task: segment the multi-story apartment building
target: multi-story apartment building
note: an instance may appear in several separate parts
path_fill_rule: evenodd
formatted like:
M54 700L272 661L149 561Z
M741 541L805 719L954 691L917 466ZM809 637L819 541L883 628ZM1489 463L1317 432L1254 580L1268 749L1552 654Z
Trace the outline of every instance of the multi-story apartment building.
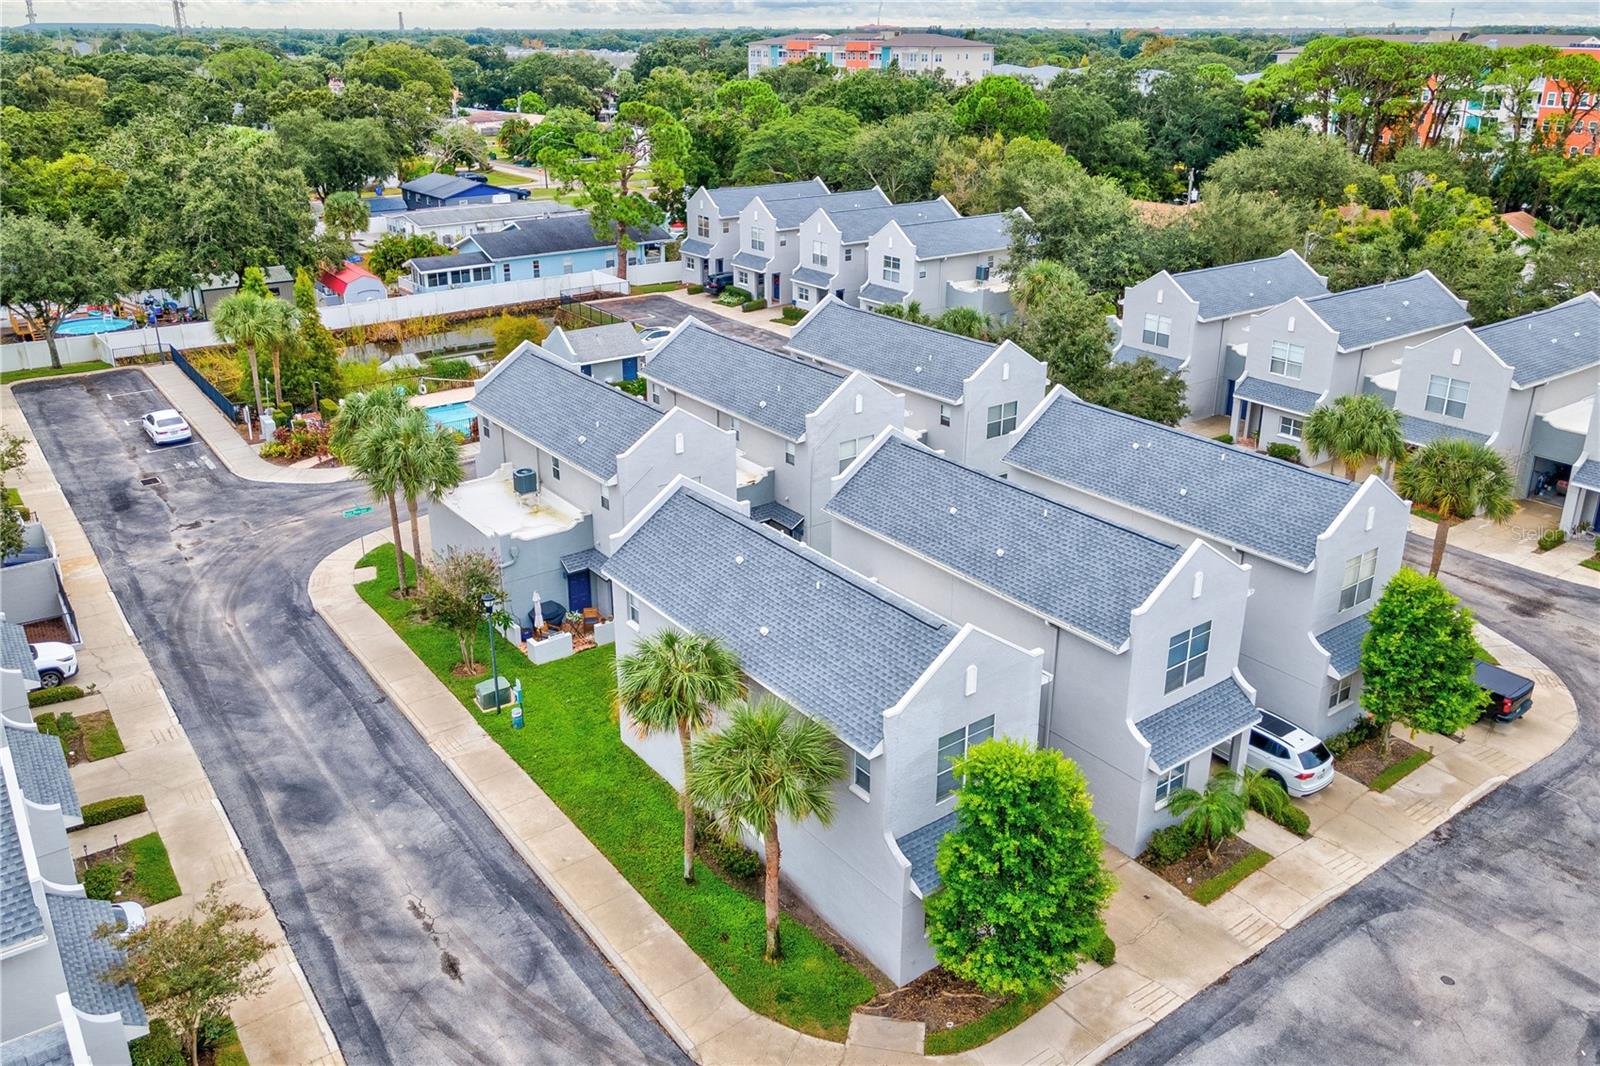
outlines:
M838 299L854 304L867 277L866 245L871 237L890 222L909 224L958 218L960 213L941 196L934 200L847 211L816 210L801 226L797 236L799 266L792 271L789 302L808 309L831 293Z
M617 249L614 242L597 237L587 212L571 212L517 221L500 230L480 232L463 238L449 255L408 259L399 287L407 293L563 275L593 270L617 270ZM660 263L671 234L659 226L629 231L635 245L626 252L628 264Z
M22 626L0 620L0 882L0 1061L35 1066L126 1066L131 1060L129 1041L148 1034L147 1018L133 985L110 981L108 975L125 957L116 939L97 936L98 929L123 925L118 910L108 901L88 898L77 880L67 830L83 824L79 801L58 737L40 733L33 722L26 694L40 683Z
M938 72L957 84L968 84L990 74L993 68L993 47L990 43L931 33L907 33L896 30L870 29L835 35L812 33L762 39L748 44L747 76L754 78L762 71L817 56L839 70L886 70L894 66L908 73Z
M1124 290L1119 336L1113 359L1130 363L1145 355L1167 370L1178 373L1187 385L1187 401L1192 417L1201 418L1231 412L1234 385L1244 370L1244 357L1233 345L1244 344L1243 328L1254 315L1294 297L1313 298L1327 294L1326 279L1311 269L1292 249L1274 257L1173 274L1164 270Z
M1520 493L1556 500L1582 454L1594 392L1600 381L1600 295L1590 291L1549 309L1479 327L1463 326L1406 348L1398 368L1369 379L1369 385L1397 409L1407 444L1422 445L1443 436L1459 436L1485 443L1505 455Z
M843 564L957 622L971 624L1023 648L1041 648L1045 679L1039 742L1061 749L1085 772L1106 840L1129 855L1141 852L1152 831L1174 821L1166 810L1169 795L1186 786L1202 788L1210 775L1213 748L1224 745L1235 771L1243 765L1248 727L1259 720L1253 689L1237 669L1251 569L1192 536L1187 547L1129 528L942 457L895 431L886 430L843 476L828 509L836 517L832 553Z
M1508 88L1500 98L1497 109L1489 113L1500 126L1509 126L1519 109L1524 117L1518 137L1525 142L1540 138L1559 144L1568 156L1593 155L1600 151L1600 92L1568 86L1553 78L1539 77L1520 90L1532 107L1517 108ZM1600 36L1581 32L1537 34L1492 33L1469 36L1467 42L1493 48L1515 48L1536 45L1555 48L1562 54L1591 56L1600 59Z
M1348 728L1357 716L1361 686L1360 647L1367 628L1367 613L1401 563L1410 509L1377 475L1358 483L1084 402L1058 386L1028 418L1005 461L1016 484L1162 538L1199 538L1251 568L1251 589L1239 659L1244 678L1256 689L1256 704L1323 738Z
M888 222L867 241L867 277L858 291L858 304L869 309L888 304L918 303L923 312L934 316L951 307L969 307L995 318L1007 318L1012 309L1004 271L1013 217L1022 211L1008 212L915 223Z
M1009 340L995 345L847 305L831 295L815 306L792 331L788 349L805 359L846 371L859 371L905 398L905 426L927 445L968 466L992 473L1002 471L1001 459L1010 446L1018 422L1044 395L1049 382L1045 365Z
M819 177L806 181L709 189L702 186L689 197L686 207L686 234L680 248L685 284L704 284L709 275L725 273L731 269L731 260L741 246L738 225L739 213L754 198L761 196L769 203L779 200L826 195L829 190Z
M816 197L769 200L756 196L741 209L737 223L739 246L731 261L735 285L757 298L779 303L789 300L790 274L802 262L798 230L818 210L828 213L887 207L889 202L879 188L835 193Z
M742 505L680 478L616 537L604 569L618 596L617 654L625 657L643 638L670 627L718 637L739 656L752 699L768 693L832 730L839 740L846 773L833 785L834 817L828 826L813 819L780 824L783 879L815 911L896 984L909 981L935 965L925 933L922 900L938 887L932 853L953 809L956 784L949 761L990 736L1037 740L1042 652L1024 649L969 625L957 625L742 513ZM676 735L641 735L624 707L618 724L623 741L674 787L682 784L683 760Z
M568 361L526 342L478 382L471 406L479 421L480 448L475 477L444 493L429 512L434 549L484 550L499 559L508 607L520 622L528 622L535 602L551 601L573 612L592 606L609 615L612 608L610 589L598 575L608 541L679 473L731 496L735 491L736 447L733 433L715 428L684 410L664 412L584 373Z
M651 402L665 409L684 408L709 424L731 432L738 444L742 472L736 498L751 505L751 518L768 523L824 552L829 552L831 518L823 509L832 492L833 478L853 461L883 427L904 425L904 400L859 371L843 372L730 338L690 317L681 322L649 357L646 369Z
M1300 447L1304 419L1315 407L1339 396L1361 393L1368 378L1392 368L1408 347L1471 321L1466 306L1427 270L1404 279L1310 298L1294 297L1256 315L1238 329L1240 339L1231 345L1244 356L1244 370L1233 386L1234 408L1230 416L1230 434L1259 441L1260 446L1281 442Z

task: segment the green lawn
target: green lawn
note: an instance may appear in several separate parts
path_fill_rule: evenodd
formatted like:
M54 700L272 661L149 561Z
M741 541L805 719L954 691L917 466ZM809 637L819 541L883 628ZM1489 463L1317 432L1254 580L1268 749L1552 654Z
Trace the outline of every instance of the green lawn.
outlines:
M495 169L486 170L488 184L499 187L514 186L522 186L533 180L525 176Z
M153 904L177 897L181 892L164 845L158 833L151 833L122 843L120 858L94 864L84 871L83 881L87 894L92 898L111 900L130 898L145 904ZM123 893L120 897L115 894L118 888Z
M1373 779L1369 787L1374 791L1381 793L1386 791L1405 777L1431 759L1433 754L1429 751L1420 750L1382 771Z
M985 1015L965 1024L950 1029L929 1031L924 1037L924 1053L928 1055L943 1055L959 1053L986 1044L997 1036L1013 1029L1057 997L1061 991L1059 987L1052 986L1042 994L1030 997L1020 996L1014 997Z
M623 743L613 710L614 654L608 646L536 668L520 651L501 643L497 653L501 675L523 684L527 728L512 730L509 714L480 714L473 706L474 679L457 678L450 671L459 658L456 640L449 632L413 621L409 603L394 599L394 552L385 544L364 556L358 566L377 565L379 576L358 586L359 595L380 614L472 713L483 728L514 758L745 1005L796 1029L837 1041L844 1039L852 1010L875 994L874 984L804 926L785 916L781 932L786 958L776 965L763 962L764 919L761 901L735 888L702 863L696 863L696 885L686 886L681 879L682 822L674 790ZM479 637L481 662L488 663L487 639Z
M1581 561L1579 565L1596 571L1600 571L1600 554L1597 554Z
M0 384L8 384L38 378L59 376L111 369L110 364L98 360L68 364L61 367L42 367L23 370L0 372Z
M630 295L665 292L677 290L681 287L680 282L663 282L641 285L630 285Z
M1209 905L1250 874L1264 866L1271 858L1271 854L1259 849L1254 849L1226 870L1208 879L1195 887L1192 894L1192 898L1203 905Z

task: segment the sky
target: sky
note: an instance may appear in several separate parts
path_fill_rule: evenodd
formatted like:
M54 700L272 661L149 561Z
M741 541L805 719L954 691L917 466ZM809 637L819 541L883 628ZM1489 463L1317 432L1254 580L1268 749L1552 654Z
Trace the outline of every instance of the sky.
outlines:
M1448 26L1456 26L1549 24L1592 25L1600 21L1600 4L1593 0L1282 0L1086 0L840 0L830 3L810 0L397 0L187 0L187 20L198 27L394 29L402 12L408 29L456 31L479 27L533 30L555 28L839 27L879 22L907 26L992 26L1069 28L1150 27L1308 28L1335 31L1351 26ZM136 22L172 25L171 0L34 0L39 22ZM25 17L25 0L0 0L0 28L21 24Z

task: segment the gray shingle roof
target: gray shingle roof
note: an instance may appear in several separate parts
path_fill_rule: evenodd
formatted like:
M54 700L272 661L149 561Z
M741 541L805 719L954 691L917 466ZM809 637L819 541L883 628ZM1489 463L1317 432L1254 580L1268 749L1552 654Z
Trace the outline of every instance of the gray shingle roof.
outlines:
M575 211L577 209L553 200L529 200L507 203L489 202L404 210L395 213L396 217L420 227L450 226L481 222L510 221ZM362 200L371 209L374 204L383 201L400 199L391 197L376 197Z
M1112 358L1113 362L1132 364L1142 357L1150 359L1163 369L1170 372L1179 372L1183 362L1181 358L1165 353L1157 352L1128 345L1119 345L1113 353Z
M763 427L794 441L805 434L807 415L817 410L845 382L845 376L836 371L733 338L697 323L691 323L656 349L646 363L646 374L650 380L703 401L735 418Z
M560 561L564 571L568 576L588 571L599 573L608 558L606 554L598 549L592 547L562 556Z
M1317 297L1306 301L1311 310L1339 334L1338 345L1341 350L1353 350L1388 340L1409 336L1425 330L1466 324L1472 316L1432 274L1424 272L1406 278Z
M1260 721L1260 713L1234 678L1230 677L1133 724L1151 746L1151 758L1161 773L1170 769Z
M843 191L820 196L793 198L770 202L765 196L762 201L772 215L778 228L786 230L796 228L820 208L831 213L887 206L890 202L880 189Z
M16 819L22 813L13 809L9 789L0 780L0 947L8 948L43 934L44 928L43 919L33 897Z
M1010 224L1013 214L1006 212L903 225L902 228L915 247L917 260L924 260L979 252L1002 251L1010 246Z
M883 712L894 705L959 633L953 624L872 582L780 532L754 522L681 486L611 555L603 574L649 601L680 626L719 637L737 653L747 674L801 711L828 724L850 747L870 755L883 739Z
M74 1066L71 1048L63 1025L58 1023L47 1028L38 1030L6 1041L0 1045L0 1061L7 1066Z
M835 275L826 271L809 267L803 267L793 271L790 276L790 280L794 283L826 288L830 287Z
M607 481L616 474L616 457L640 439L663 416L661 412L638 399L584 375L569 364L527 349L512 355L478 385L470 405L481 414L505 426L549 452Z
M954 402L963 397L964 382L993 354L994 345L846 304L831 299L813 312L790 334L789 349L862 372L875 379Z
M901 304L909 297L910 293L884 285L869 282L863 285L858 294L862 300L879 303Z
M751 519L756 522L774 524L788 532L793 532L804 522L804 516L782 504L774 501L751 506Z
M559 328L566 347L570 349L575 362L584 363L642 355L647 349L638 330L629 322L596 325L575 329ZM560 341L552 343L554 336L541 346L565 357Z
M748 251L739 251L731 258L731 264L736 267L757 271L764 271L771 261L771 257L759 255Z
M1174 274L1173 278L1185 292L1199 304L1199 315L1202 320L1218 318L1271 307L1295 297L1312 298L1328 294L1326 282L1297 256L1289 251L1277 256Z
M104 976L126 957L114 940L96 937L94 932L102 926L116 923L110 902L47 892L46 900L72 1004L79 1010L91 1014L120 1014L125 1025L139 1026L146 1023L146 1016L132 982L112 984Z
M1573 471L1569 480L1569 484L1600 491L1600 459L1587 459Z
M1404 441L1416 445L1425 445L1439 439L1450 437L1459 437L1485 444L1489 439L1488 435L1441 423L1412 415L1400 414L1399 419Z
M1513 368L1513 384L1523 387L1600 364L1600 296L1589 292L1555 307L1474 329L1474 333L1504 362Z
M474 234L467 238L494 261L555 253L614 247L614 240L597 237L587 211L522 220L506 230ZM659 226L629 230L631 237L638 242L657 242L669 240L671 236Z
M850 210L829 210L829 218L841 234L841 244L863 244L892 220L905 225L960 218L959 212L941 198L879 207Z
M54 736L7 724L4 728L7 745L11 752L22 794L31 802L43 805L60 804L63 814L73 818L81 817L81 810L60 740Z
M1364 615L1347 621L1316 635L1316 640L1330 656L1330 667L1335 675L1342 678L1358 670L1360 665L1362 643L1370 625L1369 616Z
M1299 414L1308 414L1314 409L1319 398L1319 393L1247 375L1239 379L1234 390L1234 397Z
M1130 615L1171 570L1183 553L1179 547L1072 508L972 469L898 437L891 437L853 472L825 509L1035 611L1117 648L1128 639Z
M430 173L403 183L400 189L407 191L442 199L446 199L464 193L477 191L485 187L486 183L446 173Z
M1318 536L1327 529L1360 487L1356 483L1094 405L1059 392L1004 458L1009 464L1157 516L1173 524L1268 557L1307 568L1315 561Z
M752 200L759 196L768 202L799 198L810 198L819 195L825 187L818 180L814 180L758 185L726 187L706 190L719 212L719 217L734 217Z
M896 839L896 845L911 865L911 879L925 900L941 887L941 879L936 868L936 860L939 844L947 834L955 830L958 824L958 812L953 810L937 819Z
M29 645L24 627L15 623L0 621L0 666L21 672L25 678L36 683L40 680Z
M424 273L447 269L457 269L476 265L480 266L489 263L489 258L481 252L475 251L462 252L464 253L412 258L407 264Z
M680 243L680 249L683 254L698 256L704 258L710 256L713 249L712 242L698 238L687 238Z

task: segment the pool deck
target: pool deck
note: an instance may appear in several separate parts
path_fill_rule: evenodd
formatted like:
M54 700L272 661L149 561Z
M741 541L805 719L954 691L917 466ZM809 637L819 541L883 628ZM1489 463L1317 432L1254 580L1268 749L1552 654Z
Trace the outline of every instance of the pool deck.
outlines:
M450 389L410 397L408 402L412 405L423 408L429 408L470 401L475 393L475 387L469 387Z

